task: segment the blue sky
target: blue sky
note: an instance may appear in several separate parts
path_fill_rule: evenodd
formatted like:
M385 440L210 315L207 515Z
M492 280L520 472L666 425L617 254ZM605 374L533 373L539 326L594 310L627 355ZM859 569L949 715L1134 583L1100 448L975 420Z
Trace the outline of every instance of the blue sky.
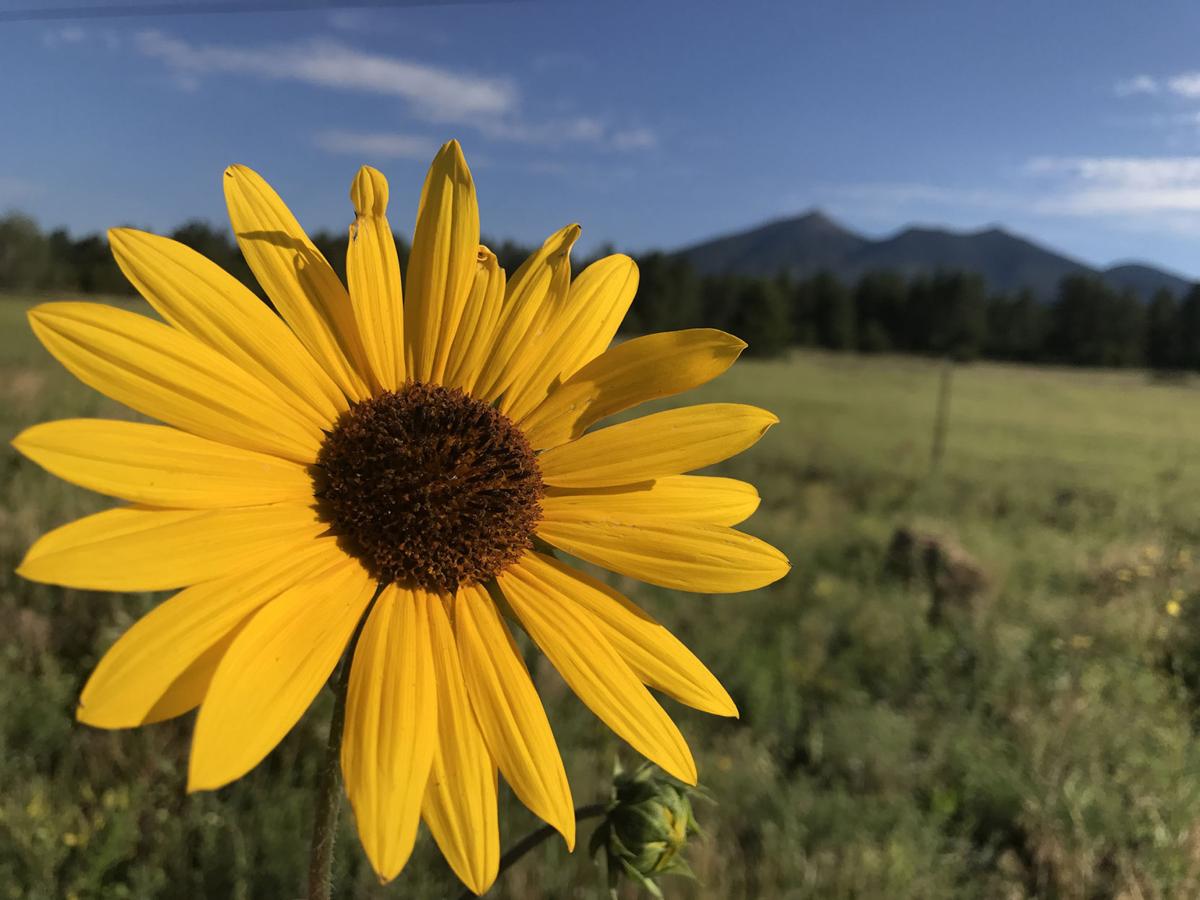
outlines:
M476 176L486 234L533 242L571 220L584 225L584 250L610 242L623 249L668 248L818 206L853 227L880 236L912 222L974 228L997 222L1096 265L1135 257L1200 277L1200 4L1162 2L842 3L521 2L357 11L160 17L0 25L0 209L20 208L44 224L82 232L125 223L164 231L191 217L224 220L219 174L229 162L248 163L273 183L308 228L345 228L351 217L347 192L353 172L364 161L385 170L392 184L391 219L396 230L410 230L425 166L443 139L460 138Z

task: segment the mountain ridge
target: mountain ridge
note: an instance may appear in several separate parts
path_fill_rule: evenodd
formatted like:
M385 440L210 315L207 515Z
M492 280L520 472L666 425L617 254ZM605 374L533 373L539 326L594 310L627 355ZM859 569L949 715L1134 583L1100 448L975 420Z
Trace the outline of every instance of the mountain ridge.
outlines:
M1052 298L1062 278L1073 274L1098 275L1117 290L1132 290L1146 300L1164 286L1178 297L1194 284L1184 276L1141 261L1124 261L1101 270L994 223L973 230L957 230L925 224L909 224L882 238L872 238L848 228L822 210L814 208L798 215L774 219L741 231L720 235L671 252L688 260L700 275L738 275L770 277L783 273L802 278L824 270L850 282L873 270L893 270L910 277L946 268L978 272L992 291L1011 292L1027 288L1044 301Z

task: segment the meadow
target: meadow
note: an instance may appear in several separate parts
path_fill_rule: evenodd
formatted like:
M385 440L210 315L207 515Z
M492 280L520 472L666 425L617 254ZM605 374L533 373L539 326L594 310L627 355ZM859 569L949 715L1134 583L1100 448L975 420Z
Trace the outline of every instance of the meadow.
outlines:
M714 719L667 702L690 741L715 804L697 805L705 835L688 851L699 881L664 880L666 897L915 900L1051 898L1193 898L1200 895L1200 436L1200 387L1189 378L1155 379L1145 373L975 364L955 367L943 460L931 466L931 442L942 364L933 360L795 352L784 360L746 360L693 397L761 404L783 420L756 448L717 470L758 484L763 507L744 527L785 549L795 565L790 577L763 591L731 596L695 596L621 583L694 649L727 684L742 712L739 720ZM312 793L332 701L327 691L278 750L244 780L213 794L185 795L189 717L129 732L100 732L73 722L77 692L101 653L159 596L89 593L24 583L12 571L39 533L111 502L65 484L18 457L6 443L24 426L56 417L129 415L71 378L36 343L23 320L28 301L0 297L0 790L0 898L298 897L307 856ZM602 798L615 753L634 761L542 662L535 672L580 805ZM425 836L398 882L378 886L344 817L335 866L340 897L456 897L458 886ZM603 872L586 856L586 826L574 856L552 840L521 861L488 895L497 898L602 897ZM508 846L537 824L505 791L501 843Z

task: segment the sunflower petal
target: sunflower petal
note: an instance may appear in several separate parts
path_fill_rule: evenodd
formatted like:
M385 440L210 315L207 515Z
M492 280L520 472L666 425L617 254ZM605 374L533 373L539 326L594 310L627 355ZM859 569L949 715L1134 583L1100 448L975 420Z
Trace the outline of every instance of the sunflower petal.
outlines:
M406 360L410 376L421 381L441 383L456 331L475 278L479 240L479 216L474 184L458 141L450 141L442 147L432 164L422 191L408 268L409 301L405 308Z
M387 390L395 390L405 379L403 330L404 326L400 266L394 237L387 220L388 184L381 172L364 165L355 177L350 194L357 218L351 227L347 259L347 279L358 332L375 384Z
M429 606L440 606L440 600L420 590L409 590L391 585L380 594L368 618L355 650L348 691L341 765L361 842L374 869L383 882L395 879L411 855L419 825L421 805L437 743L437 692L428 624Z
M188 791L216 789L242 776L260 762L294 726L330 676L374 592L374 582L355 560L344 558L285 591L257 611L226 652L208 688L196 722L189 764Z
M595 487L628 484L691 471L722 461L752 446L779 419L767 411L747 405L719 403L677 408L610 426L588 434L570 443L547 450L538 459L546 484L562 487Z
M88 385L135 410L206 438L307 463L315 458L323 435L320 427L283 404L262 383L211 348L175 328L123 310L94 303L64 302L39 305L28 312L32 329L41 342L74 375Z
M556 592L567 596L590 612L601 631L614 648L643 682L694 708L720 716L736 717L738 713L735 703L717 679L694 654L667 629L619 592L600 581L554 558L540 554L532 554L521 564L530 570L537 568L540 579L555 585Z
M19 434L11 443L19 452L58 477L83 487L129 501L167 507L214 508L261 505L285 501L303 503L311 499L313 487L307 469L300 464L195 436L170 427L114 420L70 419L36 425Z
M637 265L627 256L618 254L603 258L588 266L570 286L565 302L550 323L531 356L531 361L507 392L500 409L517 422L544 401L550 391L609 346L632 301L638 282Z
M481 244L478 249L475 277L454 340L446 368L445 385L452 387L459 387L468 393L473 392L482 367L491 348L504 301L506 276L494 253Z
M550 487L542 501L543 516L549 520L561 515L569 518L587 514L614 518L658 516L665 519L703 522L731 526L746 520L756 511L761 499L753 485L730 478L708 476L674 475L640 483L603 488L581 489Z
M497 877L499 860L499 838L496 765L488 751L467 694L456 641L445 608L440 603L431 605L429 619L438 691L437 747L422 807L423 816L448 863L462 882L478 895L485 893Z
M552 235L520 267L507 281L505 298L487 358L482 367L474 389L475 396L488 401L499 399L526 366L534 347L541 347L540 338L567 297L570 281L570 252L580 233L580 226L572 223Z
M245 619L207 649L170 684L138 724L153 724L183 715L199 707L202 702L220 661L248 619Z
M227 167L223 181L229 215L240 249L257 280L283 319L339 388L352 400L364 399L369 393L366 376L368 368L346 290L325 258L314 245L280 197L260 175L243 165Z
M464 677L473 709L489 751L517 796L528 808L560 832L571 850L575 841L575 820L570 790L558 749L540 700L511 635L488 592L479 586L459 589L454 602L455 630Z
M608 641L589 611L574 601L572 593L563 590L563 580L535 556L530 555L497 576L497 583L532 639L541 648L570 687L591 710L631 746L672 775L690 784L696 783L696 767L687 743L671 720Z
M192 679L207 668L204 689L224 652L213 650L231 638L245 620L264 604L322 566L338 561L341 553L332 537L297 543L283 547L266 563L185 589L151 610L126 631L101 659L83 689L75 716L82 722L101 728L125 728L168 717L162 707L168 692L182 693L186 685L179 684L190 673ZM178 698L170 705L179 706Z
M95 590L132 591L171 589L198 583L250 568L305 540L314 538L326 528L310 507L292 504L213 510L160 510L131 507L114 508L85 517L46 533L32 545L16 572L31 581Z
M264 383L289 406L308 417L319 427L331 422L348 407L345 396L303 346L285 323L242 283L196 251L171 239L127 228L110 229L108 238L116 261L128 279L166 321L204 343Z
M760 588L783 577L791 569L786 557L772 546L752 536L719 525L651 519L619 521L581 516L574 519L560 518L540 523L538 536L569 554L616 572L653 584L681 590L705 593L732 593Z
M601 419L650 400L674 395L698 386L718 376L731 366L746 345L736 337L713 329L691 329L649 335L632 339L609 349L584 366L551 392L544 402L521 420L520 424L535 449L554 447L579 437L590 426Z

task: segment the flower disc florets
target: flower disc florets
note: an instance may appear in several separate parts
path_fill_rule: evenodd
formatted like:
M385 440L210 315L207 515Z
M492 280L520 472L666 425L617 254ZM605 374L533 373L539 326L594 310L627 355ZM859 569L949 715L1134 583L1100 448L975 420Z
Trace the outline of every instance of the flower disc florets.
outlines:
M353 405L328 435L318 456L318 494L332 530L381 583L395 582L439 592L453 592L460 585L487 581L516 561L532 546L532 535L541 515L543 486L535 454L521 431L497 409L458 390L412 381L396 391L387 391Z

